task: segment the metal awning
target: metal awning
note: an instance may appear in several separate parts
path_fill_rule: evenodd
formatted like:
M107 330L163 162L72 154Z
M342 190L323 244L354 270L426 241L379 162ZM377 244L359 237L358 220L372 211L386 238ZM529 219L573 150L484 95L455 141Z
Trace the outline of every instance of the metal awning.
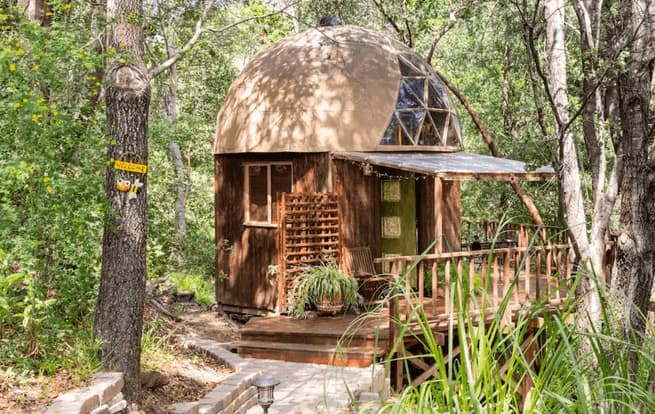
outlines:
M544 166L530 172L525 163L521 161L463 152L436 153L420 152L349 152L333 152L332 157L339 159L344 159L365 164L434 176L446 179L482 179L506 181L514 179L531 180L544 180L552 177L556 174L551 166Z

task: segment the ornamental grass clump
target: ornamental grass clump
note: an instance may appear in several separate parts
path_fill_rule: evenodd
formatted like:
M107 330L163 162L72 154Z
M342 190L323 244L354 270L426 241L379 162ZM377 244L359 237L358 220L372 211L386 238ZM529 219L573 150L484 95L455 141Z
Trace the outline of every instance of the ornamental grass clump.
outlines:
M306 266L295 280L291 298L291 313L296 319L301 319L305 318L305 310L309 307L318 307L325 305L337 310L345 309L346 310L358 303L358 283L354 278L346 274L334 263L328 263L315 266Z

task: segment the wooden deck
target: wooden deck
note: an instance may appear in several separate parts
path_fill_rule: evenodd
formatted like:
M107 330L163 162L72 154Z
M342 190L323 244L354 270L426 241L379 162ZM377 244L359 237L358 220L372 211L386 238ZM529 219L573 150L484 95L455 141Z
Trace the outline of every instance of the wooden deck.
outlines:
M572 256L569 245L549 245L535 248L521 247L377 259L376 263L385 270L389 283L383 292L386 296L377 311L364 315L351 314L305 320L297 320L286 316L253 318L242 328L238 351L240 355L257 358L351 366L367 366L385 356L398 336L397 323L404 323L417 328L417 322L408 319L412 308L419 304L438 342L444 343L450 323L456 323L455 315L465 301L471 315L475 317L484 314L485 318L477 323L487 323L497 315L504 297L510 297L502 316L503 323L513 324L520 308L541 299L547 306L559 307L568 295L571 280Z

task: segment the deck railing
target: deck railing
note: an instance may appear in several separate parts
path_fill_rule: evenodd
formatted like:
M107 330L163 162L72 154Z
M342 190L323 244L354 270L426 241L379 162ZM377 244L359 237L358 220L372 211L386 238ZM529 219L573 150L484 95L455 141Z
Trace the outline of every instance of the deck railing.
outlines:
M520 223L508 223L501 225L499 221L495 220L470 220L464 219L462 222L462 234L465 243L471 243L475 237L482 241L495 240L512 240L520 247L528 247L531 243L544 244L564 244L568 243L568 234L560 227Z
M556 244L530 247L514 247L489 250L455 252L423 255L380 258L375 261L389 277L392 288L399 289L411 295L400 295L399 307L390 306L390 320L397 321L406 319L415 303L422 304L425 313L435 328L445 327L458 310L456 303L468 303L472 315L482 313L482 304L485 304L484 312L487 317L492 317L508 294L510 299L504 311L511 313L527 303L542 300L549 306L559 306L567 296L570 289L573 253L569 244Z

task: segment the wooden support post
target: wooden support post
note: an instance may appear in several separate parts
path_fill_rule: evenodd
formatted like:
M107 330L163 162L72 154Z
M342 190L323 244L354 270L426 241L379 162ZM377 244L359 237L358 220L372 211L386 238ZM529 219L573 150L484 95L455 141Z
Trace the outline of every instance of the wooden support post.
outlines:
M443 239L444 235L443 226L443 214L444 210L443 197L443 182L441 178L435 177L434 180L434 197L435 213L436 215L435 220L435 224L436 228L435 231L437 239L435 246L435 252L439 253L443 252Z

